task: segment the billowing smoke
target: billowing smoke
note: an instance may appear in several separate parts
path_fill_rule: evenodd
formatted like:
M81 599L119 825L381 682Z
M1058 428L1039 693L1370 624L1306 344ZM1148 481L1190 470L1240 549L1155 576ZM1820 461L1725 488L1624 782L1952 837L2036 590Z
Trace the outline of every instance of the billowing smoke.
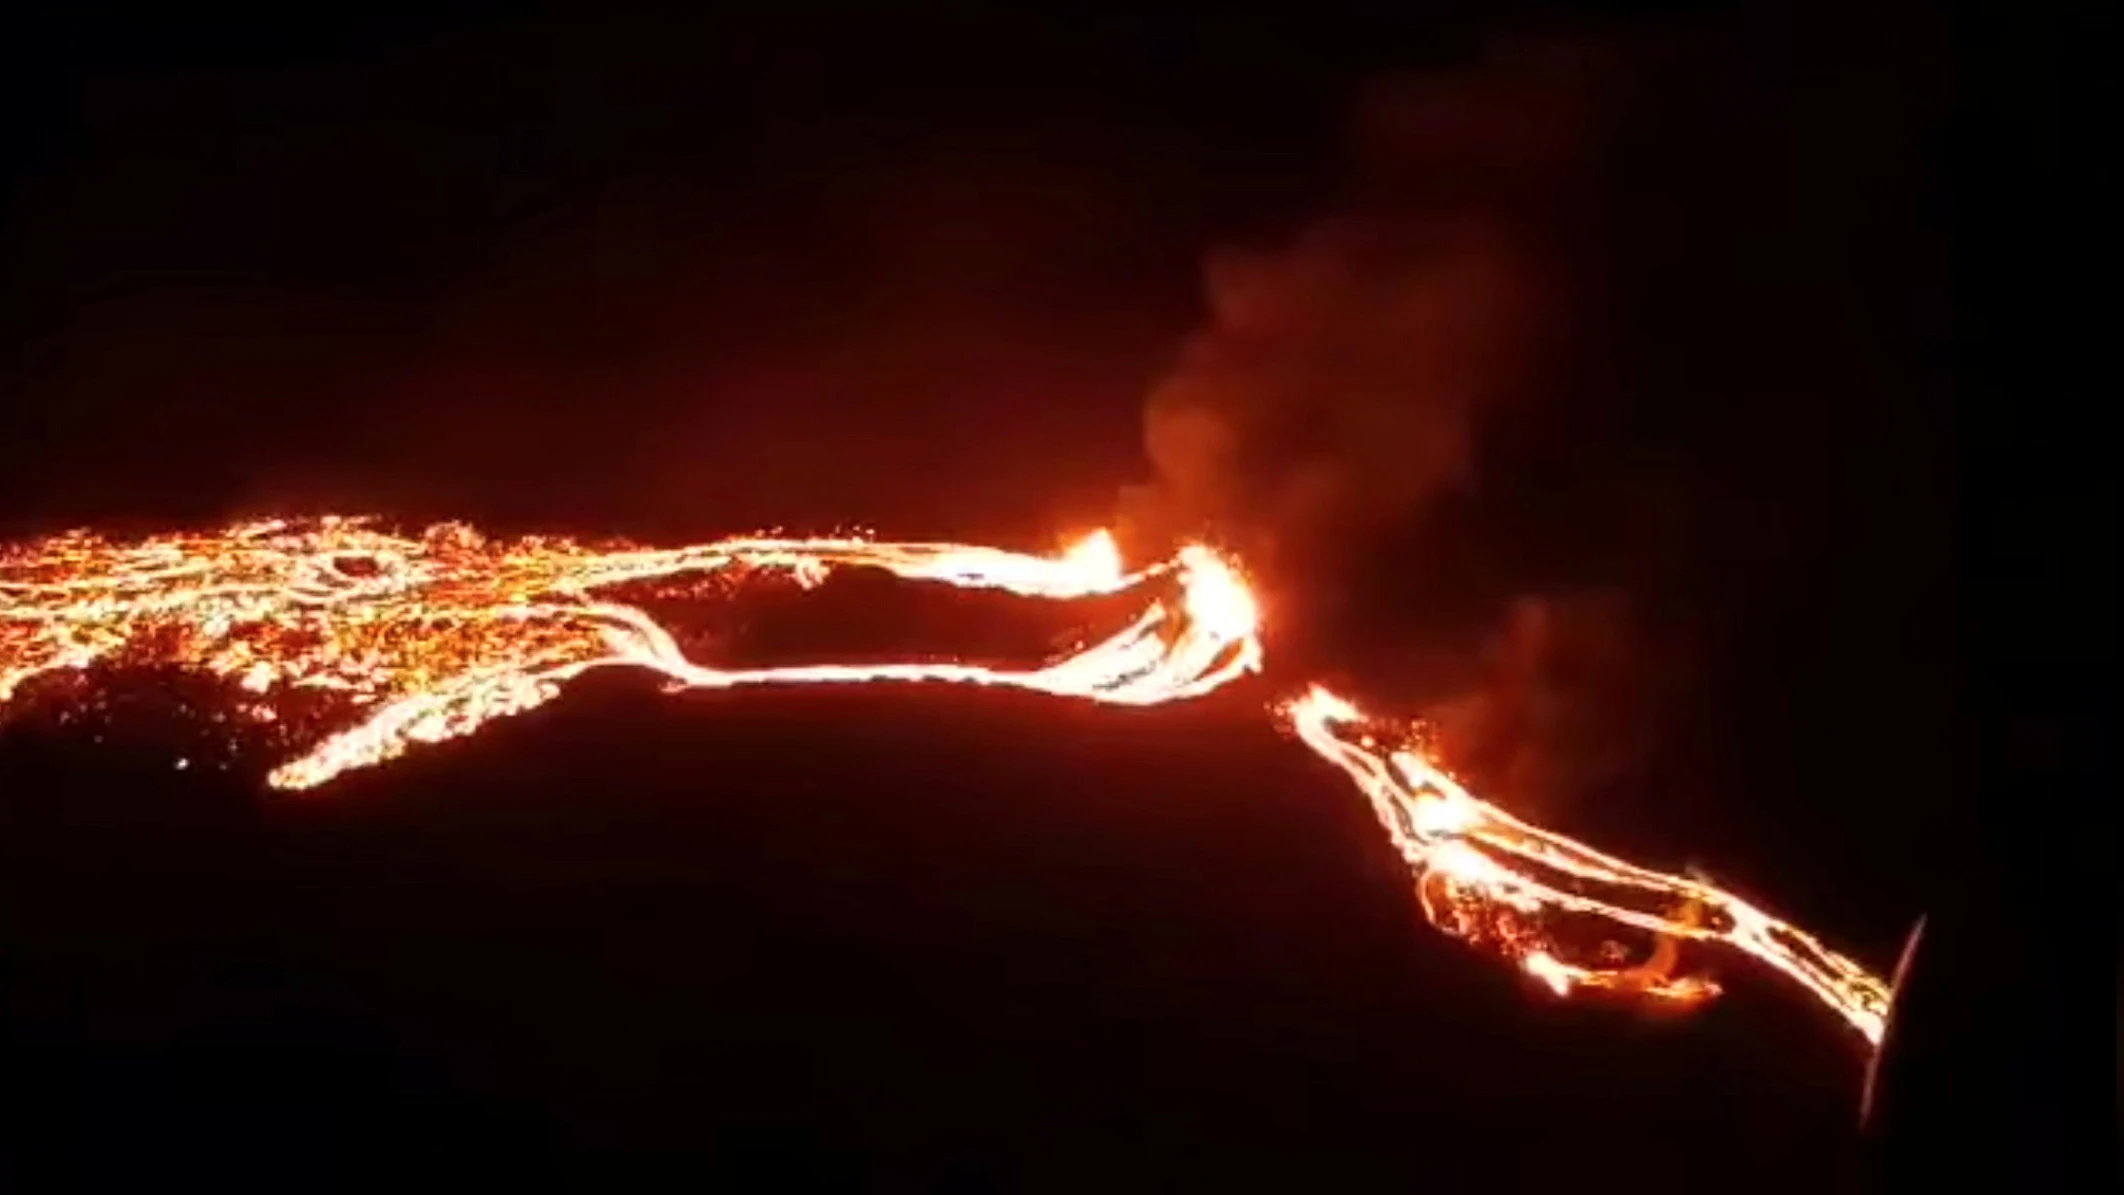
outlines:
M1687 675L1677 664L1690 658L1686 646L1650 627L1626 594L1612 589L1523 597L1515 599L1480 654L1474 681L1460 694L1426 711L1436 745L1459 771L1487 791L1508 797L1530 812L1543 811L1587 793L1611 792L1645 766L1670 703Z
M1934 552L1932 444L1938 279L1922 166L1939 85L1913 57L1927 25L1780 9L1715 20L1642 24L1606 35L1500 45L1463 67L1388 82L1357 98L1347 186L1320 219L1268 247L1214 252L1206 266L1207 321L1148 400L1143 440L1155 477L1128 505L1139 527L1225 539L1256 569L1275 660L1294 675L1337 676L1376 705L1430 712L1449 762L1499 798L1536 813L1615 788L1690 787L1724 766L1695 757L1707 708L1748 709L1749 752L1724 748L1739 783L1762 784L1797 716L1769 698L1804 649L1846 671L1907 625L1891 612L1870 617L1863 652L1817 640ZM1925 607L1922 585L1898 580L1883 609ZM1914 629L1899 669L1923 666Z
M1441 750L1468 778L1538 809L1611 784L1643 756L1671 668L1621 591L1596 583L1554 592L1483 551L1489 577L1437 542L1430 525L1441 506L1478 504L1499 480L1483 477L1486 440L1499 429L1553 421L1567 400L1577 311L1574 241L1627 74L1615 46L1555 41L1497 46L1465 68L1383 83L1358 99L1353 127L1351 176L1335 211L1268 248L1217 250L1205 264L1208 320L1146 403L1143 441L1156 481L1127 499L1130 521L1159 535L1209 533L1244 552L1286 637L1279 656L1364 671L1365 689L1409 685L1391 697L1429 707ZM1445 569L1453 574L1406 597L1399 578L1380 584L1395 559L1402 570ZM1491 526L1477 537L1516 542L1513 530Z
M1126 502L1130 521L1157 534L1209 531L1275 567L1328 537L1347 544L1384 525L1416 520L1431 501L1475 482L1476 441L1485 415L1537 390L1550 364L1558 294L1547 235L1557 198L1594 145L1603 59L1581 48L1545 45L1505 48L1460 71L1381 85L1360 99L1352 137L1355 166L1339 210L1275 246L1214 251L1205 267L1209 320L1147 402L1143 440L1156 480Z
M1145 440L1167 519L1203 525L1272 555L1294 538L1407 515L1444 490L1470 482L1476 414L1522 388L1536 371L1539 287L1507 229L1476 213L1412 217L1353 215L1316 225L1280 252L1218 254L1207 270L1215 325L1189 346L1179 369L1155 390L1146 415Z

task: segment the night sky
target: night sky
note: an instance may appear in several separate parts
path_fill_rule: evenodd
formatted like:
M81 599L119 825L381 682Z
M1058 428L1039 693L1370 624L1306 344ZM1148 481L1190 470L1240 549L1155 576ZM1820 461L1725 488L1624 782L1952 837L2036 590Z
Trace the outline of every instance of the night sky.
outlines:
M208 734L185 715L186 677L128 677L104 721L61 725L33 710L0 726L0 1187L384 1185L435 1176L628 1190L655 1180L834 1189L1141 1189L1671 1185L1748 1190L1854 1182L1862 1046L1826 1010L1730 959L1727 999L1687 1019L1550 999L1499 963L1433 932L1358 794L1272 727L1264 705L1316 677L1442 725L1457 766L1508 807L1647 863L1709 873L1885 972L1920 913L1997 943L2015 975L2049 974L1998 827L2029 791L2064 792L2091 725L2057 662L2108 633L2095 591L2036 561L2103 538L2089 493L2000 505L1997 476L1971 481L1971 435L1991 437L2014 478L2068 479L2003 447L2034 420L1957 354L1984 337L1957 305L1947 22L1914 5L1372 13L921 12L652 17L605 6L462 7L406 18L330 5L268 15L57 7L4 33L8 148L0 214L0 537L93 525L120 535L266 513L340 512L673 542L771 526L1043 547L1099 524L1141 541L1204 532L1254 561L1269 615L1269 675L1182 708L1104 711L1014 695L925 691L665 696L643 677L596 676L545 709L296 799L266 794L257 759L172 770ZM1007 625L1033 659L1082 614L834 582L806 605L707 612L730 658L799 658L807 642L926 654ZM2003 535L2050 590L1973 590ZM2066 872L2103 873L2107 845L2071 841ZM1971 621L2036 629L1971 644Z

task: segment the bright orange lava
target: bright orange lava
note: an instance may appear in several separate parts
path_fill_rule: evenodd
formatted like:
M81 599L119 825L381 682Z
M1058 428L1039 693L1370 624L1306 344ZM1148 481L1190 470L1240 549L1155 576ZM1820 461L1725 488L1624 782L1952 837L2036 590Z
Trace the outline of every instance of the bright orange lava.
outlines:
M859 538L799 539L743 538L673 549L586 546L563 538L489 542L464 525L440 525L415 538L393 536L354 520L326 519L312 523L256 522L216 534L163 536L127 545L75 533L0 552L0 704L29 678L121 656L134 663L178 664L232 679L257 696L255 715L272 719L276 697L327 694L359 718L270 772L272 786L297 790L402 754L411 744L451 739L554 698L561 682L600 665L653 668L681 687L919 681L1006 686L1109 703L1150 705L1204 693L1260 666L1254 611L1229 563L1205 548L1188 547L1170 562L1129 574L1103 531L1053 558L949 543L881 543ZM728 671L693 662L650 614L605 596L616 586L667 583L675 588L733 570L784 570L808 586L840 567L877 567L908 579L1060 600L1117 593L1169 579L1180 593L1152 598L1133 624L1104 641L1038 668L1014 672L954 663L832 664Z
M78 532L0 550L0 710L33 678L101 663L178 665L237 682L249 717L271 723L298 701L336 709L338 728L301 743L267 778L275 788L304 789L552 700L562 682L599 665L630 665L659 671L677 688L919 681L1004 686L1105 703L1151 705L1202 695L1262 667L1258 604L1237 567L1208 548L1191 544L1163 563L1129 572L1103 531L1052 557L953 543L882 543L863 538L741 538L671 549L586 545L559 537L490 541L459 523L399 537L356 519L258 521L217 533L165 535L123 545ZM1675 973L1681 941L1723 943L1753 956L1806 988L1877 1045L1890 995L1886 984L1792 927L1705 883L1639 868L1528 824L1471 795L1404 741L1382 742L1351 703L1317 687L1283 708L1300 739L1358 784L1412 869L1426 915L1445 932L1495 946L1560 995L1591 987L1690 1005L1718 993L1709 980ZM832 664L731 670L693 662L648 612L613 597L615 587L673 596L697 591L703 578L776 570L809 587L837 568L878 568L907 579L1060 601L1145 590L1144 610L1115 635L1038 668L1007 670L951 662ZM1632 965L1609 940L1587 950L1571 922L1627 927L1654 939L1648 957Z
M1367 795L1394 844L1416 874L1423 906L1431 922L1454 936L1493 944L1560 995L1582 988L1599 988L1688 1005L1717 995L1716 985L1700 977L1674 974L1679 941L1710 942L1735 947L1802 985L1876 1045L1881 1039L1891 993L1887 984L1802 931L1705 882L1641 868L1515 818L1468 792L1405 740L1384 740L1353 704L1317 686L1285 708L1291 725L1310 748L1343 771ZM1604 940L1589 961L1572 961L1558 923L1576 919L1610 923L1656 937L1649 958L1632 966L1612 957L1616 949Z

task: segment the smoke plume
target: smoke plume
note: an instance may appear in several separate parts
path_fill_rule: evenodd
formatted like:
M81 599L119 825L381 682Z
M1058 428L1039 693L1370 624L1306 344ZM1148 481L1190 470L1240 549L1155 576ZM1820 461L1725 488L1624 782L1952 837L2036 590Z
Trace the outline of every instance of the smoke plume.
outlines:
M1483 651L1473 686L1426 713L1435 743L1456 770L1488 791L1531 811L1550 809L1580 794L1610 791L1646 764L1668 704L1686 677L1674 664L1690 654L1669 635L1654 634L1627 596L1611 589L1525 597L1514 600Z
M1545 243L1547 216L1594 141L1602 59L1581 47L1547 45L1504 48L1457 72L1382 84L1360 98L1351 137L1354 168L1338 210L1273 247L1212 252L1205 269L1208 321L1147 401L1143 440L1156 480L1126 501L1129 522L1156 533L1212 533L1274 566L1328 535L1345 544L1382 526L1416 519L1436 498L1474 483L1477 438L1484 415L1534 391L1543 378L1556 321L1553 254Z
M1940 283L1924 166L1941 85L1915 56L1928 24L1779 9L1640 25L1598 36L1500 44L1464 67L1384 82L1357 98L1346 182L1330 212L1270 247L1214 252L1206 267L1207 320L1148 399L1142 432L1154 479L1128 504L1133 523L1159 534L1207 534L1233 545L1256 570L1276 659L1296 673L1341 677L1376 704L1430 711L1449 762L1501 799L1544 813L1604 789L1702 786L1730 779L1690 752L1711 733L1760 737L1719 752L1746 785L1785 767L1794 715L1777 694L1810 650L1816 675L1879 657L1884 634L1908 635L1899 670L1925 667L1921 636L1894 612L1931 602L1917 581L1937 560L1935 374ZM1821 629L1864 625L1862 652ZM1880 593L1883 612L1859 621L1853 604ZM1748 709L1750 716L1723 724L1704 709Z
M1500 44L1461 69L1382 82L1358 98L1350 139L1351 171L1334 211L1270 248L1219 249L1205 263L1207 321L1148 399L1142 434L1155 481L1127 498L1128 522L1161 535L1208 534L1243 551L1285 637L1278 654L1333 668L1380 669L1360 682L1368 691L1408 684L1395 698L1428 704L1440 751L1468 778L1538 809L1611 784L1644 756L1672 668L1621 590L1527 575L1506 549L1484 548L1472 563L1430 534L1439 507L1483 495L1486 436L1501 426L1548 423L1568 401L1569 335L1578 325L1574 250L1626 77L1619 44L1582 41ZM1475 539L1511 545L1527 538L1487 515ZM1450 577L1414 588L1385 572L1448 569Z

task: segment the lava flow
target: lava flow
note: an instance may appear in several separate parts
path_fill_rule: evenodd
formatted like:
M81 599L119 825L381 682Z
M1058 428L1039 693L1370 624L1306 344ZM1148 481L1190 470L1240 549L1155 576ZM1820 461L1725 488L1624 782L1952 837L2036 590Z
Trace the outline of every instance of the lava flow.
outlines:
M0 710L30 679L100 663L181 666L236 681L250 716L264 723L317 698L340 725L303 743L267 777L275 787L303 789L552 700L562 682L599 665L654 669L678 688L897 681L1004 686L1106 703L1148 705L1195 697L1262 667L1256 601L1235 566L1205 547L1188 545L1164 563L1129 572L1103 531L1054 557L952 543L882 543L860 538L741 538L671 549L586 545L557 537L491 541L456 523L405 538L352 519L254 522L213 534L172 534L123 545L78 532L0 551ZM1889 986L1795 928L1704 882L1645 870L1524 822L1464 790L1403 735L1366 719L1351 703L1317 687L1282 708L1301 740L1358 784L1414 873L1426 915L1445 932L1494 946L1558 993L1597 988L1685 1006L1717 995L1715 983L1675 972L1682 943L1724 943L1792 978L1878 1045L1889 1005ZM808 586L841 567L880 568L903 578L1061 601L1154 588L1137 619L1113 636L1038 668L1014 671L949 662L812 665L729 670L690 661L662 624L612 591L669 596L697 592L702 579L776 570ZM1653 942L1642 962L1591 926L1634 930Z
M1425 915L1446 933L1493 944L1561 995L1579 988L1619 990L1663 1001L1693 1003L1717 995L1717 985L1698 977L1673 974L1679 941L1718 942L1745 952L1803 986L1876 1045L1881 1041L1890 997L1889 985L1800 930L1707 883L1641 868L1529 824L1474 796L1407 741L1383 741L1355 705L1317 686L1285 709L1292 726L1309 747L1342 770L1366 794L1396 847L1416 874ZM1570 960L1558 924L1576 918L1613 923L1655 936L1657 944L1646 962L1625 966L1612 942L1602 941L1592 961Z
M211 534L172 534L123 545L78 532L0 551L0 706L31 677L106 661L183 666L234 680L252 695L251 716L269 722L290 697L324 695L361 717L270 772L273 786L298 790L400 755L412 744L450 739L554 698L560 683L596 666L629 665L656 670L680 688L918 680L1006 686L1109 703L1148 705L1204 693L1260 666L1252 596L1228 563L1206 548L1190 545L1164 564L1129 573L1103 531L1053 558L950 543L881 543L859 538L741 538L672 549L592 547L557 537L490 542L466 526L446 523L414 538L387 534L360 520L328 518L309 523L254 522ZM956 663L837 664L729 670L694 663L649 613L608 597L615 586L698 584L702 575L778 569L811 586L836 567L873 567L910 579L1056 600L1119 593L1167 576L1178 583L1178 601L1158 597L1123 631L1043 667L1015 672Z

